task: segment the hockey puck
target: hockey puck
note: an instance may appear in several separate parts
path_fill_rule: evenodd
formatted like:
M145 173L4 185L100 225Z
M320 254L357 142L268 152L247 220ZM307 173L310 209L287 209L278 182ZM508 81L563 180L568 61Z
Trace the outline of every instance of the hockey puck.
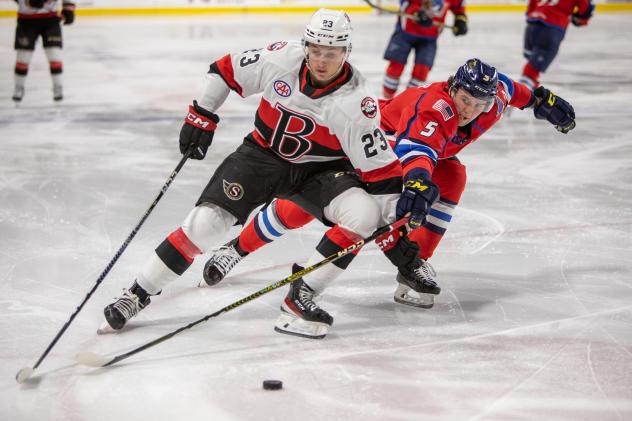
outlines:
M282 389L283 385L282 381L278 380L266 380L264 381L263 382L263 388L266 390L278 390Z

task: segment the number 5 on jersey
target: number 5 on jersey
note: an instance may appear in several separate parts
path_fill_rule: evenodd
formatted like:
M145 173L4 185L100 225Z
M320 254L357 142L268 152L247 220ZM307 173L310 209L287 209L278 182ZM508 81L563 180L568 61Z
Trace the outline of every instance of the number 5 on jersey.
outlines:
M435 131L436 126L438 126L438 123L433 121L429 121L426 125L424 130L419 133L421 135L426 137L430 137Z

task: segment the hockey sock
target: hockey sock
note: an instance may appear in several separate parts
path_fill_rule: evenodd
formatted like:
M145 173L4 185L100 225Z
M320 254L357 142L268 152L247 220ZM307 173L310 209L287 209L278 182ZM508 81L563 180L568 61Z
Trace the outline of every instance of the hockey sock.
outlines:
M427 79L430 69L431 68L423 64L415 64L413 68L412 76L409 82L408 87L414 87L421 86Z
M405 65L406 64L393 61L390 61L388 66L386 72L383 83L383 97L387 99L392 98L395 94L398 88L401 75L403 72Z
M313 220L314 217L292 202L281 199L275 199L267 206L260 211L240 233L238 244L241 250L250 253L258 249L264 245L278 239L288 231L294 229L301 227Z
M541 72L534 67L528 62L527 62L524 67L523 69L522 76L527 78L531 81L533 82L533 86L530 87L533 89L539 86L539 82L538 81L540 73Z

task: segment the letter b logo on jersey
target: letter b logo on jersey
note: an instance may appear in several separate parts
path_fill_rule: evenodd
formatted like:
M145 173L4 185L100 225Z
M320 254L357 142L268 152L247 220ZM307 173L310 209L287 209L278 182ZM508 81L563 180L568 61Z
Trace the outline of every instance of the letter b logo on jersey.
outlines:
M286 108L279 104L274 107L281 113L273 135L271 143L271 148L279 155L290 161L297 160L308 152L312 146L312 142L305 138L315 131L316 124L313 119L307 116Z

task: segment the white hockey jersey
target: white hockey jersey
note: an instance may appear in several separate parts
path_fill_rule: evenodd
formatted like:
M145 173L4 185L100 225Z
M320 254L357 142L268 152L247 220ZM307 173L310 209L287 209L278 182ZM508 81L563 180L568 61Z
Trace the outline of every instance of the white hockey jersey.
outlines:
M307 68L301 43L297 41L281 41L264 48L227 55L211 64L209 72L209 83L203 97L199 102L201 106L215 111L225 99L229 88L243 97L263 93L255 118L255 130L246 138L262 147L270 149L280 157L293 163L317 162L348 159L366 183L369 193L381 195L399 194L401 190L401 167L379 126L380 118L377 99L366 88L364 79L357 70L346 62L341 76L323 89L315 89L307 81ZM222 91L219 75L227 87Z

